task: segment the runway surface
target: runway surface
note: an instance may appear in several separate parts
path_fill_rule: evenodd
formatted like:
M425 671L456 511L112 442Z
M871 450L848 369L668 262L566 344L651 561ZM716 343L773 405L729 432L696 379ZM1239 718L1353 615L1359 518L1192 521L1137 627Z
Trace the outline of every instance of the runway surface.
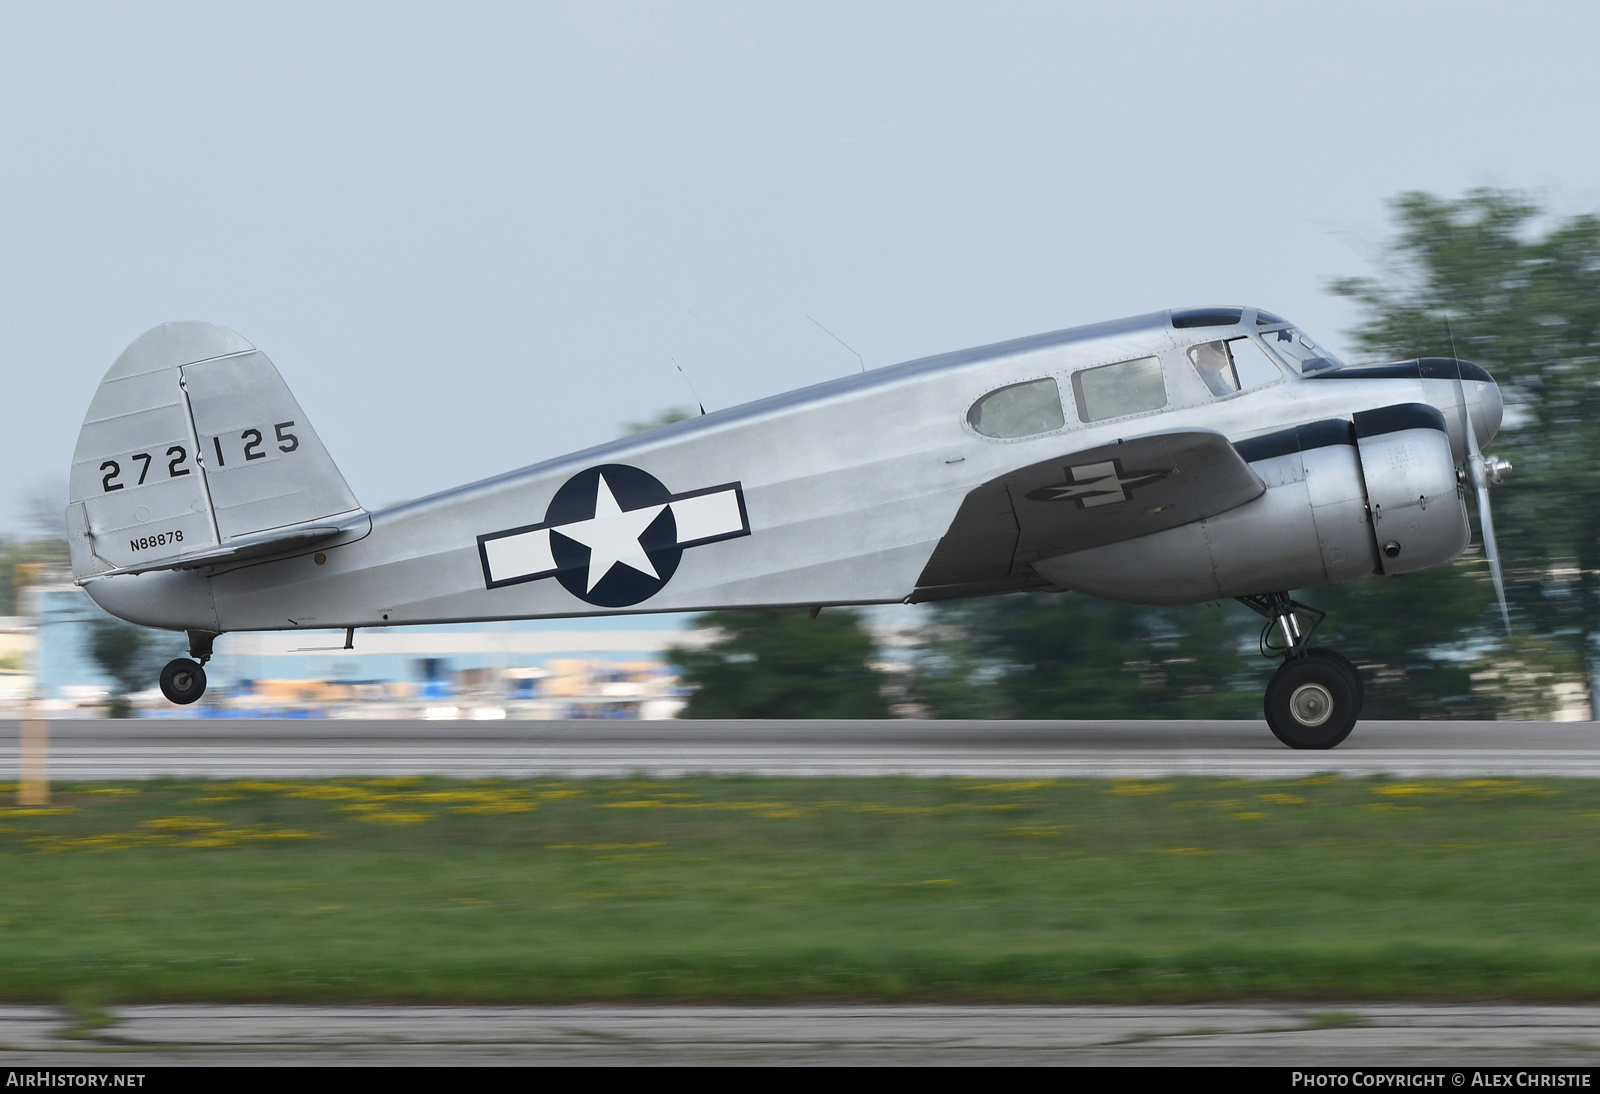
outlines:
M69 1014L49 1007L0 1007L0 1066L89 1066L129 1068L182 1064L504 1065L509 1064L793 1064L1176 1065L1233 1064L1314 1067L1438 1066L1455 1070L1475 1067L1593 1067L1600 1058L1600 1008L1445 1005L1331 1005L1100 1007L975 1006L575 1007L344 1007L147 1005L110 1008L111 1025L77 1031Z
M181 777L303 777L437 775L464 778L578 777L644 775L667 777L695 773L814 776L1153 777L1185 774L1288 779L1314 773L1408 777L1546 776L1600 777L1600 730L1594 722L1365 722L1336 751L1296 752L1281 746L1262 723L1238 721L1147 722L901 721L449 721L145 719L48 721L45 759L52 782ZM20 721L0 721L0 782L19 778Z

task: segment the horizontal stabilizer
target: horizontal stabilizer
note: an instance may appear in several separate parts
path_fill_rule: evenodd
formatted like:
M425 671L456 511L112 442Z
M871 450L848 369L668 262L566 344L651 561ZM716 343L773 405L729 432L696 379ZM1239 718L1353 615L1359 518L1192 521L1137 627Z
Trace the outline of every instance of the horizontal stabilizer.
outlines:
M234 538L221 545L103 572L94 576L105 577L165 570L188 569L244 561L329 543L335 540L348 541L362 537L370 530L371 518L363 512L342 525L322 523L251 534Z

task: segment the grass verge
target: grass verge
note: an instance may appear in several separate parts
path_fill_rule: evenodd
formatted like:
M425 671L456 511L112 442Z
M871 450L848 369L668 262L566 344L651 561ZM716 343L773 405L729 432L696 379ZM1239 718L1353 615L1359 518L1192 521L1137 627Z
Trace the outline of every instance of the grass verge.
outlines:
M1600 996L1600 781L1469 779L1411 782L1321 777L1290 782L1196 779L1147 781L684 778L461 783L443 780L183 781L57 787L50 808L0 808L0 999L15 1001L260 1001L567 1002L591 1000L799 1000L1137 1002L1243 999L1471 999L1592 1000Z

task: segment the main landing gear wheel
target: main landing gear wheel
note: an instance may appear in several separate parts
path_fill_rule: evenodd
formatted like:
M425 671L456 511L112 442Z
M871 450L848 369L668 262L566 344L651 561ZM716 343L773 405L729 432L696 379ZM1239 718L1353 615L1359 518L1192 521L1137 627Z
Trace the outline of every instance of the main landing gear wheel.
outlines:
M1342 655L1330 649L1309 647L1310 636L1325 617L1324 612L1293 600L1287 592L1271 592L1235 598L1265 619L1259 641L1263 657L1284 659L1267 686L1264 704L1266 719L1274 735L1287 746L1298 749L1332 749L1350 734L1364 704L1364 687L1356 667Z
M1344 658L1312 655L1285 660L1267 686L1264 705L1266 719L1274 735L1285 744L1294 749L1331 749L1341 743L1353 729L1361 708L1361 690L1357 674L1340 663Z
M1360 709L1364 704L1364 685L1359 672L1350 660L1334 650L1323 648L1312 648L1307 650L1307 657L1319 657L1330 661L1342 667L1353 679L1356 688L1358 715Z
M184 658L177 658L168 663L161 671L159 681L161 690L167 699L176 704L185 705L195 702L204 694L206 687L206 675L200 663Z

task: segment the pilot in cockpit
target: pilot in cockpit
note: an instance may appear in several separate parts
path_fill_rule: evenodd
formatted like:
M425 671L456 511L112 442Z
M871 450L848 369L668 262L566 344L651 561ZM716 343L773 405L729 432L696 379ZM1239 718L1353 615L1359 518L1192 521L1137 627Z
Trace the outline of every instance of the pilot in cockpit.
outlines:
M1236 392L1241 388L1226 341L1215 341L1191 347L1189 356L1198 374L1213 396L1224 396Z

